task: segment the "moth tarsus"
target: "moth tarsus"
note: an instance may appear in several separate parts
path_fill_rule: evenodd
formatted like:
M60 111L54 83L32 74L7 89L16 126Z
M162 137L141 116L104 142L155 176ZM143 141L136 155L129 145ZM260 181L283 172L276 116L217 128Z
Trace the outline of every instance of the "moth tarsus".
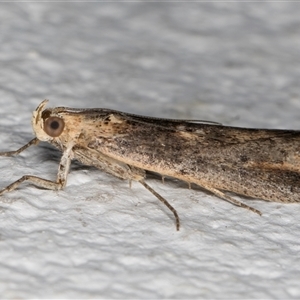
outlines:
M146 184L144 180L141 180L140 183L154 195L155 195L157 199L158 199L169 208L169 209L174 215L176 223L176 230L179 231L180 227L180 220L176 210L175 209L171 204L153 189L147 184Z
M224 126L218 123L193 120L178 120L146 117L107 109L77 109L64 107L44 108L48 100L44 100L33 113L32 126L36 137L18 150L0 153L3 156L12 156L20 153L32 145L37 145L39 141L49 142L62 151L62 156L60 161L56 180L53 181L30 175L25 175L0 191L0 195L13 190L25 181L47 189L58 190L64 188L72 159L76 159L84 164L94 166L110 174L122 179L138 181L164 204L168 207L175 217L176 229L180 229L180 221L177 212L169 202L150 187L145 181L146 171L155 172L161 174L163 183L165 176L176 178L187 182L189 186L196 184L217 196L233 204L260 214L260 211L245 204L226 194L227 191L240 195L274 202L291 203L300 201L300 190L299 186L300 174L300 131L292 130L253 129Z

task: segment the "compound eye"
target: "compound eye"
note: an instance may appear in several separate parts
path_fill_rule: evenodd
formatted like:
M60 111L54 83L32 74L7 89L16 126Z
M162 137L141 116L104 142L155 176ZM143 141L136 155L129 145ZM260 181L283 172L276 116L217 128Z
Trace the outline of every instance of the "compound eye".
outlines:
M48 117L44 122L44 130L49 136L54 137L58 137L62 132L64 128L65 124L63 119L58 117Z

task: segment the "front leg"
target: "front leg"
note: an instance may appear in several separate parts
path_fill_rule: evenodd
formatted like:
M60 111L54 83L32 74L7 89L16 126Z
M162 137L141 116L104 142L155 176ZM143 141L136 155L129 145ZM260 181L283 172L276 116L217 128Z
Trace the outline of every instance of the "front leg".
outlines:
M17 150L14 151L0 152L0 156L4 156L9 157L20 154L22 152L28 148L33 145L37 145L39 142L40 141L36 138L33 139L29 142Z
M27 181L39 187L52 190L59 190L65 187L72 157L72 148L69 148L64 151L62 156L60 162L58 170L57 177L56 181L53 181L38 177L37 176L27 175L22 176L21 178L9 185L0 191L0 196L7 192L11 191L17 188L22 182Z

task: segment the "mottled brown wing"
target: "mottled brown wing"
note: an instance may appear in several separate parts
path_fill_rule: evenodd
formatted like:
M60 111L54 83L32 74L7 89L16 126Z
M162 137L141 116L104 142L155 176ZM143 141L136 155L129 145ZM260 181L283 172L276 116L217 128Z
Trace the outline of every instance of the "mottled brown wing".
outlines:
M132 116L123 113L115 116L118 120L119 135L108 137L96 136L91 146L96 145L102 153L133 166L165 175L174 177L203 186L211 186L218 189L231 191L236 193L264 199L282 202L296 194L290 191L298 191L300 163L299 153L300 149L300 131L284 130L250 129L207 124L202 124L183 121L160 119L151 119L140 116Z

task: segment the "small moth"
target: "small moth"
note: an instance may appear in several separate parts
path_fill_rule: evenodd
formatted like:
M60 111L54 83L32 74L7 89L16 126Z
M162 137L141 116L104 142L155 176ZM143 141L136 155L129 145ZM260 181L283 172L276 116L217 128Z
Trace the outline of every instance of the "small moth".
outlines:
M44 109L48 101L44 99L33 113L32 126L36 137L18 150L0 153L1 156L12 156L20 153L32 145L36 145L40 141L49 142L63 152L59 165L56 182L31 175L25 175L0 191L0 195L15 189L23 182L27 181L43 188L54 190L59 190L65 187L70 166L71 160L75 159L86 165L94 166L121 179L134 180L139 182L169 208L174 215L176 223L176 230L180 229L180 221L176 210L160 195L145 182L146 171L150 171L185 181L189 184L193 183L198 185L217 196L233 204L261 214L257 209L250 207L227 194L228 191L236 194L268 201L283 202L300 202L300 131L286 130L252 129L224 126L218 123L201 121L164 119L136 115L108 109L78 109L62 107Z

